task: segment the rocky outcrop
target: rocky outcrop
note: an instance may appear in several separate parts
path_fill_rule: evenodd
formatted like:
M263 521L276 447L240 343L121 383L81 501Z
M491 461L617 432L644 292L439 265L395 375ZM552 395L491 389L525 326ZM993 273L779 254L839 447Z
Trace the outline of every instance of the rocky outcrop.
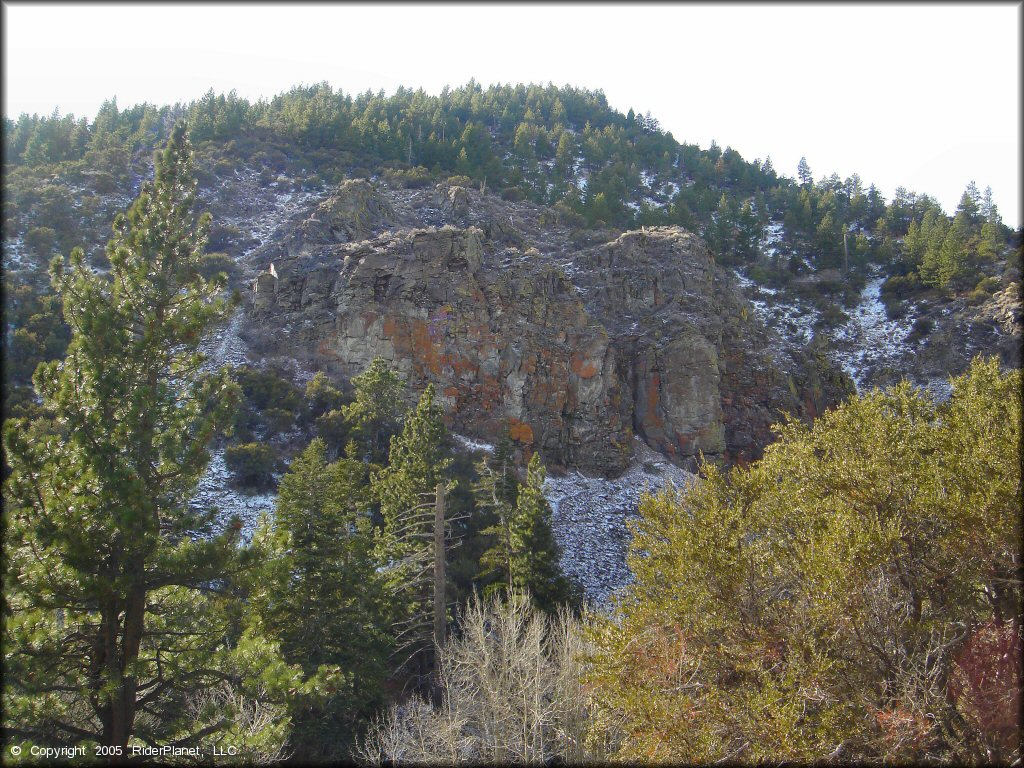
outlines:
M755 459L770 438L770 427L784 412L803 417L813 417L849 390L841 375L823 360L807 354L781 352L726 272L718 268L702 240L677 226L626 233L611 243L584 252L572 261L573 280L585 299L587 308L607 327L621 356L629 362L634 428L650 445L672 457L687 458L700 454L743 460Z
M306 254L318 248L331 244L361 241L379 233L394 223L395 213L387 198L371 183L361 179L351 179L342 183L333 194L316 208L313 214L299 225L284 242L285 249L290 257Z
M589 317L566 278L553 268L510 271L484 269L481 230L448 228L393 233L358 244L331 247L321 258L331 266L295 260L277 265L279 279L257 281L253 305L255 315L294 326L288 344L315 345L318 355L336 360L349 375L356 375L380 354L418 387L435 382L455 426L471 434L492 436L505 426L525 450L541 450L549 462L615 472L626 465L630 427L615 355L605 329Z
M810 356L769 356L769 335L699 238L677 227L627 233L612 242L576 251L571 259L517 247L477 226L447 227L388 232L362 241L291 250L255 281L251 313L258 321L280 327L281 353L307 348L351 377L378 355L388 360L418 388L434 382L456 430L487 439L505 427L525 451L540 450L549 464L615 475L629 463L634 433L684 466L700 453L729 460L754 459L770 438L769 426L785 413L813 417L845 392L843 378ZM444 197L452 213L467 202L455 186Z

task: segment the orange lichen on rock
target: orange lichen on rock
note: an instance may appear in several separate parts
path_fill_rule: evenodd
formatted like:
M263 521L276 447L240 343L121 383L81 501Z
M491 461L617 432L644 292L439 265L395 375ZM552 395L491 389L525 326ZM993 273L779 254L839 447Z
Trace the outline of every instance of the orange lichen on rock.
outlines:
M599 371L599 366L595 363L579 353L574 353L570 362L570 368L573 373L584 379L592 378Z
M340 359L340 357L336 351L332 347L329 339L323 339L317 343L317 355L324 357L328 357L336 359Z
M534 440L533 431L529 424L515 419L510 419L509 424L509 436L514 441L523 443L532 444Z
M415 360L436 376L441 374L441 356L431 337L428 324L420 319L413 319L412 324L411 335L412 355Z

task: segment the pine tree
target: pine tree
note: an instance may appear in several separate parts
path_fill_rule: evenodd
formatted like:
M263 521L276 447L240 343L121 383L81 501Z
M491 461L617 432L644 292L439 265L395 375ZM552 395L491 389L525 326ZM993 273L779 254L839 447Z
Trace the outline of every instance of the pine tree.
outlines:
M551 526L551 509L542 491L546 474L538 453L534 453L529 462L526 482L519 487L515 508L509 521L510 567L509 581L512 589L528 591L532 595L537 607L549 613L554 613L566 603L576 605L579 599L573 584L562 573L560 567L560 549L554 538Z
M757 252L757 244L760 237L760 227L758 217L751 205L750 201L746 200L741 207L737 223L736 248L741 255L749 258L755 256Z
M1000 221L997 207L993 200L992 191L991 186L986 186L981 200L980 209L981 215L985 221L1000 223Z
M299 755L307 757L338 757L337 742L349 740L360 723L371 716L382 700L382 685L389 671L391 616L390 596L378 567L370 515L371 503L366 464L349 456L328 464L325 441L316 438L292 464L280 483L273 522L266 523L257 536L264 548L265 564L253 581L251 602L265 632L279 641L286 661L300 665L306 678L316 675L323 664L339 667L345 679L330 698L313 708L304 707L296 713L293 743Z
M954 219L953 223L950 227L939 251L938 267L936 277L937 283L941 288L959 287L963 281L969 279L970 271L968 243L970 236L969 214L961 212Z
M810 187L813 183L813 175L805 157L801 157L798 165L797 174L801 185L805 187Z
M980 214L981 197L974 181L970 181L960 199L956 213L966 215L969 224L973 224L979 221L981 217Z
M383 358L377 356L365 371L351 380L356 393L354 401L342 409L345 421L353 437L371 461L381 463L387 458L390 441L400 428L403 408L404 383L398 374L389 367Z
M433 514L434 495L437 484L447 484L446 470L451 461L446 454L446 436L441 407L434 402L435 391L432 384L427 386L414 410L407 415L402 432L391 441L388 465L371 476L371 490L379 502L384 525L379 544L379 557L386 566L391 585L400 594L401 608L399 646L421 650L429 645L429 631L433 605L431 582L434 567Z
M197 272L211 218L193 216L196 191L191 150L181 123L156 159L155 180L146 184L126 215L117 216L108 249L110 276L98 275L87 266L82 249L73 250L69 264L55 258L50 273L72 335L65 360L40 366L34 383L49 419L7 422L3 439L11 471L6 490L5 730L39 744L99 743L123 751L135 736L149 744L193 744L231 727L231 706L221 712L193 706L214 686L231 685L233 694L271 685L265 671L287 687L292 676L263 637L234 625L217 590L246 560L233 546L236 526L216 522L213 510L200 514L189 510L189 500L207 461L206 444L228 421L239 394L226 373L200 375L197 345L205 330L227 312L218 280L207 281Z
M944 271L942 257L942 249L949 227L947 219L936 208L929 208L922 219L921 236L928 243L922 258L919 270L922 282L926 285L934 287L943 287Z
M911 222L904 240L903 249L903 260L911 269L915 268L921 263L927 244L926 238L922 234L921 228L916 219Z
M978 248L978 256L981 261L993 262L998 258L1005 244L1005 239L1002 230L1002 225L994 221L987 221L982 225L981 234L981 239Z
M491 516L495 522L482 530L481 535L491 537L492 544L480 557L481 577L492 581L484 587L484 595L511 588L511 568L512 549L510 535L510 522L514 512L518 493L518 487L511 440L507 429L496 444L493 456L481 460L476 467L480 479L474 487L477 511Z

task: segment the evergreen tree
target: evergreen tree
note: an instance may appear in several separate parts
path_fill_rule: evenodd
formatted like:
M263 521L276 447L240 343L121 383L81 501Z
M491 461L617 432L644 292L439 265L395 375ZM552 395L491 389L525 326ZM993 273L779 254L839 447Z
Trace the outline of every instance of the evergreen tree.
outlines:
M756 257L758 241L760 237L761 229L758 218L753 209L749 200L743 202L738 218L736 238L736 249L739 254L747 258Z
M918 267L921 262L927 247L927 243L926 236L922 234L921 228L916 219L911 222L904 240L903 249L903 259L906 265L911 269Z
M993 262L998 258L1005 244L1005 239L1002 230L1002 225L993 221L987 221L982 225L981 232L981 239L978 248L978 256L980 261Z
M797 173L800 184L805 187L810 187L813 183L813 175L805 157L801 157L798 164Z
M291 686L295 677L264 638L235 624L225 609L231 600L216 589L246 561L232 544L238 526L218 524L213 511L191 512L188 502L207 461L206 443L227 423L239 395L226 373L200 375L197 345L204 332L227 312L218 281L207 281L197 272L210 222L208 213L196 220L193 211L196 194L192 156L183 125L179 124L156 161L156 172L125 215L117 216L108 249L109 277L88 268L81 248L73 250L69 264L55 258L50 272L72 335L65 360L40 366L34 380L48 420L7 422L3 438L11 472L6 488L4 725L6 733L44 745L96 743L114 748L122 758L132 738L146 743L196 745L232 728L244 699ZM214 687L229 686L229 702L218 710L199 705Z
M969 214L961 212L954 219L953 223L949 228L939 252L938 268L936 275L936 284L942 288L960 287L963 282L969 279L971 271L969 261L969 252L968 248L970 236Z
M998 222L999 216L997 207L994 202L992 196L992 190L990 186L986 186L981 200L980 209L980 213L984 220L990 222L994 221Z
M981 197L974 181L970 181L960 199L956 213L966 216L968 223L973 224L979 221L981 217Z
M401 607L399 645L421 650L428 645L430 622L433 606L431 588L434 559L433 528L433 507L436 485L447 483L446 470L451 461L446 454L446 436L441 407L434 402L435 391L432 384L427 386L416 407L406 417L402 432L391 441L388 465L370 476L372 492L379 502L384 525L379 544L379 557L385 565L391 585L400 595Z
M934 287L943 287L944 276L947 272L943 266L942 250L949 228L948 222L941 212L934 208L929 208L922 221L921 230L921 236L926 239L927 244L919 269L922 282L926 285Z
M509 522L510 569L509 582L513 590L529 590L538 608L552 614L567 603L577 604L579 599L573 585L562 573L560 567L560 549L554 538L551 526L551 509L542 491L546 474L538 453L534 453L529 462L526 483L519 487L514 511Z
M371 461L382 463L387 458L390 441L400 428L403 408L404 383L398 374L389 367L383 358L377 356L365 371L351 380L356 393L354 401L342 409L345 420L353 437Z
M326 443L317 438L294 460L281 481L272 524L266 522L258 536L266 561L252 584L251 602L264 630L278 641L287 662L301 666L305 677L313 677L323 665L339 666L344 680L327 700L312 708L304 706L294 714L295 730L292 742L297 755L308 758L341 758L338 743L350 741L354 733L375 711L383 699L383 684L389 672L388 659L391 649L391 608L388 590L378 569L370 515L371 503L366 464L354 458L342 458L328 464Z
M504 588L511 589L511 564L512 552L510 522L514 512L518 493L518 487L511 440L507 428L496 445L493 456L481 460L476 467L479 479L474 488L477 510L494 518L495 522L481 531L482 535L491 537L493 544L480 556L481 577L492 581L484 587L484 594L489 595Z

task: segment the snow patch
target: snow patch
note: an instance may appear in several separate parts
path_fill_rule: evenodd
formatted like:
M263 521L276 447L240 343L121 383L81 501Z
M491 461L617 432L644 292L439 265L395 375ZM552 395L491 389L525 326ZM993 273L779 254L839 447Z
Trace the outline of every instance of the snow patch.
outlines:
M495 450L495 445L475 440L466 436L452 432L451 435L454 441L462 448L470 452L483 452L489 454L493 454Z
M835 360L853 380L859 393L863 392L868 386L871 369L880 365L892 365L896 363L912 326L913 318L909 316L898 320L890 320L880 297L884 277L873 275L860 294L860 302L850 314L850 320L843 326L835 330L833 338L836 343ZM936 392L942 388L941 382L936 385Z
M246 544L250 541L263 514L273 514L277 493L268 493L249 495L229 487L230 473L226 466L223 447L211 452L211 459L190 503L193 509L206 511L214 507L217 511L217 519L223 525L227 525L235 516L241 520L242 526L240 533L242 541Z
M237 367L247 364L248 360L246 344L239 335L239 331L244 320L244 308L238 307L226 325L216 329L199 344L199 351L207 357L201 367L201 371L205 373L212 373L225 365Z

